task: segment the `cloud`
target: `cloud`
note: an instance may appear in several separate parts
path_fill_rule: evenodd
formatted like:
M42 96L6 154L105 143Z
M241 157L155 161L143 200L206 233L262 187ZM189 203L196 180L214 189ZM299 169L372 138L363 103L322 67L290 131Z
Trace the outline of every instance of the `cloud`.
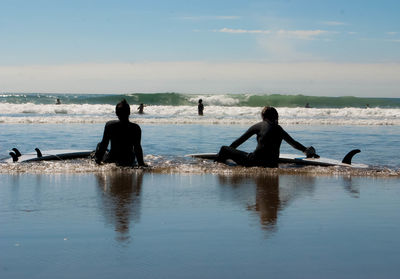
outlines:
M223 29L215 30L215 32L227 33L238 34L271 34L279 36L283 36L289 38L294 38L306 40L314 39L315 38L322 35L338 33L333 31L319 30L282 30L284 29L278 30L251 30L241 29L221 28Z
M397 33L399 32L395 32L391 31L393 32L386 32L387 35L391 35L391 36L399 34Z
M324 63L318 62L296 63L266 63L234 62L230 63L184 62L169 62L127 63L97 64L42 65L20 66L0 66L0 82L2 92L48 92L71 93L116 93L139 92L164 92L205 93L297 93L322 96L341 96L345 95L362 96L375 96L398 97L398 89L400 85L400 63L379 63L375 64L349 63Z
M216 32L226 33L241 34L270 34L273 32L269 30L254 30L236 29L227 28L223 28L215 31Z
M301 39L306 39L306 40L315 38L315 37L326 34L333 33L332 31L320 30L278 30L277 33L278 35L283 36Z
M336 21L323 21L322 24L330 26L340 26L347 25L347 23Z

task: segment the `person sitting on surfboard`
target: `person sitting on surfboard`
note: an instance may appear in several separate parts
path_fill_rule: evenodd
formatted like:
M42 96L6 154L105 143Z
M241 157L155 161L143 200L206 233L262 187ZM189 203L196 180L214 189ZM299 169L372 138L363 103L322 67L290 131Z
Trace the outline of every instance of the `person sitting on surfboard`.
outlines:
M116 105L116 115L120 119L107 122L105 126L102 141L98 144L95 155L96 163L100 164L102 161L107 163L114 162L118 165L125 166L133 166L135 163L135 156L139 166L145 166L143 159L143 153L141 145L141 130L140 126L129 121L130 107L126 100L124 99ZM108 145L111 140L111 148L109 153L105 156Z
M261 115L264 120L252 126L241 136L237 139L229 146L222 146L218 154L216 161L223 162L230 159L239 165L246 166L278 167L278 163L280 151L280 147L282 140L284 140L293 147L303 152L308 157L319 157L315 153L315 149L311 146L307 148L300 143L294 140L278 123L278 113L274 107L267 106L262 109ZM257 148L251 153L244 152L236 149L239 146L253 135L257 135Z

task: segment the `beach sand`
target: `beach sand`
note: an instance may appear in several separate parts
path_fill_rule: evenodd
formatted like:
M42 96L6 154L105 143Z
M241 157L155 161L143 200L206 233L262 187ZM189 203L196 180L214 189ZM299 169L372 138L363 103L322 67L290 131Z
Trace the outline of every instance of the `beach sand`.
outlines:
M0 174L0 278L7 278L196 278L398 278L399 273L400 191L398 177L362 177L323 175L260 174L256 176L213 174L163 174L140 171L113 170L108 172L73 174Z

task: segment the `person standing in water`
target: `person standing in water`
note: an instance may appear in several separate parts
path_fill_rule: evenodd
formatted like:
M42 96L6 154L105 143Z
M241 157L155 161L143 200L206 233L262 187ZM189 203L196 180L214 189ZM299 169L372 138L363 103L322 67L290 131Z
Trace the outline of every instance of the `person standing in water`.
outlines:
M99 164L102 162L109 163L113 162L121 166L133 166L135 163L135 156L139 166L146 166L143 159L143 153L141 143L141 130L140 126L129 121L130 107L126 100L124 99L116 105L116 114L119 120L113 120L106 123L102 140L98 145L95 154L95 161ZM105 155L109 142L111 142L111 148L109 153Z
M300 143L294 140L278 123L278 113L275 108L267 106L261 111L262 121L252 126L240 137L229 146L222 146L215 161L224 162L229 159L231 159L239 165L249 167L253 166L270 167L278 167L281 141L284 140L296 149L300 150L308 157L319 157L315 152L315 148L311 146L307 148ZM244 152L236 149L239 146L253 135L257 135L257 148L251 153Z
M142 102L137 109L139 114L143 114L144 112L144 105Z
M199 99L198 104L198 115L202 115L201 116L203 115L204 106L202 102L202 99Z

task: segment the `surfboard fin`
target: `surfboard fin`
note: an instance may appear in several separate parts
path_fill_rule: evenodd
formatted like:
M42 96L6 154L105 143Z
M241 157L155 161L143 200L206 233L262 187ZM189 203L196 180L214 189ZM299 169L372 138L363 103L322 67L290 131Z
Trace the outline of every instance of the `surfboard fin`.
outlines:
M12 148L12 150L13 150L15 155L18 157L22 156L22 155L18 149L16 148Z
M8 154L12 157L13 161L13 162L17 162L18 161L18 157L17 154L13 153L15 152L11 152Z
M342 163L349 164L350 166L351 162L351 161L354 155L361 152L359 149L356 149L352 150L346 154L342 161Z
M35 148L36 154L37 152L37 157L40 158L42 157L42 154L39 148Z

